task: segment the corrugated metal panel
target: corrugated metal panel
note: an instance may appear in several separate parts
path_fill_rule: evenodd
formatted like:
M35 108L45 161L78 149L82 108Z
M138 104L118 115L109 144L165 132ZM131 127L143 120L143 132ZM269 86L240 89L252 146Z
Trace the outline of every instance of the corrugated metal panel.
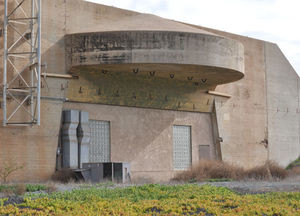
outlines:
M89 124L91 131L91 137L89 153L89 161L92 162L110 162L110 123L106 121L89 120Z
M173 165L175 170L183 170L188 169L191 165L192 158L191 157L191 127L189 126L173 126Z

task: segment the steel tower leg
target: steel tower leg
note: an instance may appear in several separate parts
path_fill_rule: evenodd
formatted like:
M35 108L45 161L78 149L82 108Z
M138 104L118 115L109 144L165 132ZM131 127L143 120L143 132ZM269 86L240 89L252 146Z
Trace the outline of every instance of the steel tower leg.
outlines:
M3 32L4 40L3 51L4 49L3 62L3 125L6 126L7 122L7 107L6 109L7 104L6 95L7 95L6 91L7 85L7 17L8 9L7 11L8 4L7 0L5 0L4 7L4 27Z
M25 126L40 125L40 108L41 86L41 0L11 0L10 8L8 8L8 0L4 0L4 40L3 85L3 125L18 125Z

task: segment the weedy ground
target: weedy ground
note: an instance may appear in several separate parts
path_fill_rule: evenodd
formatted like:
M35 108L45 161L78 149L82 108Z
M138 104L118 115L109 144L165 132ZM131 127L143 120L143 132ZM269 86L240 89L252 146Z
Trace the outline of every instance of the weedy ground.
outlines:
M174 178L174 180L179 181L187 182L200 181L210 181L210 179L219 179L236 180L236 181L252 179L255 180L281 180L286 178L296 172L293 169L287 170L273 162L269 161L262 165L254 167L250 169L245 169L241 167L227 163L222 161L206 160L201 160L198 164L194 165L191 169L178 173Z
M177 185L169 185L147 184L149 185L123 187L99 186L84 187L70 191L63 192L27 194L19 204L7 204L7 199L0 199L0 215L125 215L203 215L208 216L219 215L250 215L295 216L300 215L300 193L296 192L292 193L281 193L249 194L239 194L223 187L216 187L208 185L189 184Z

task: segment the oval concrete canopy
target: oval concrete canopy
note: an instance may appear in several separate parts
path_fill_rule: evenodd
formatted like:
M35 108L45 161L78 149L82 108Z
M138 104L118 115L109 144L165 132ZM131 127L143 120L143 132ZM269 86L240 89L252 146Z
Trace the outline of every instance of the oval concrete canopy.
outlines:
M209 85L217 85L232 82L241 79L244 75L244 52L243 45L236 41L202 30L180 23L155 16L146 14L138 14L120 21L113 21L104 25L96 32L79 33L66 36L66 46L68 57L68 63L71 73L76 73L80 71L98 70L107 73L108 71L117 72L148 73L154 76L168 77L185 80L202 81Z

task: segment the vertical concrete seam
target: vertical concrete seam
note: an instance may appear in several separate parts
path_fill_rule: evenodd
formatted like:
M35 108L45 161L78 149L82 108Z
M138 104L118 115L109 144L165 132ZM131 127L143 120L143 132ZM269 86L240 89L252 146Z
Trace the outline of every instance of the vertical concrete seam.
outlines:
M64 71L65 69L64 73L67 74L67 65L66 61L67 63L66 47L66 42L65 37L67 33L67 0L64 0L64 53L65 51L64 56L65 60L64 65ZM67 96L67 90L66 91L65 89L63 93L65 99ZM67 80L67 86L68 84L69 80L68 82Z
M216 148L217 144L216 141L215 128L214 124L213 109L211 113L210 112L211 127L213 142L213 146L212 146L214 153L213 157L214 157L215 160L218 156L217 155ZM198 155L200 155L200 148L198 145ZM212 150L211 148L210 150Z
M64 32L66 36L67 26L67 0L64 0L64 6L65 4L64 8L65 6L64 10L65 8L64 16L65 20L64 21Z
M213 134L215 141L214 139L215 147L215 148L217 159L218 160L222 161L223 160L222 157L222 153L220 137L219 125L217 115L216 103L216 99L214 98L213 106L213 110L212 115L215 115L211 117L213 117L213 120L215 124L213 124L213 126L215 125L215 131L212 131L216 134Z
M299 76L298 74L297 87L297 91L298 99L297 97L298 101L298 106L296 112L298 115L298 139L299 151L298 155L299 153L298 157L300 157L300 132L299 134L300 130L300 122L299 115L300 107L300 103L299 98L300 100L299 89Z
M297 97L298 103L298 108L297 113L298 113L300 105L299 96L300 96L299 93L299 78L300 80L299 75L297 75L298 79L297 80L297 91L298 99Z
M270 153L270 149L269 132L269 117L268 96L268 83L267 66L267 62L266 47L266 43L268 42L263 42L264 44L263 48L264 56L264 61L265 79L265 90L266 110L265 108L266 116L266 129L267 137L266 137L268 141L267 150L267 159L269 162L270 156L269 158Z

